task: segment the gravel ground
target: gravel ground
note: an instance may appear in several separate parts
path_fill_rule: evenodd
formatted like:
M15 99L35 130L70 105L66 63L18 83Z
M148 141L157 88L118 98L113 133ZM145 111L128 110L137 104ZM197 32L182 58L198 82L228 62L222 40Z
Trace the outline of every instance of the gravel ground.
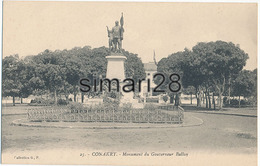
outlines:
M257 118L251 117L242 117L226 115L196 113L192 112L187 112L185 113L199 118L204 121L204 125L184 128L148 129L143 130L137 129L118 130L118 129L111 130L101 129L72 129L48 128L14 126L10 124L14 119L26 118L26 115L2 115L2 137L3 143L2 145L3 151L7 151L15 149L20 150L51 148L55 143L55 147L64 147L65 144L68 147L82 148L86 147L96 149L113 149L117 150L128 149L139 149L141 146L143 149L154 150L158 149L165 150L169 150L173 148L184 149L205 149L214 151L221 150L225 150L237 152L256 152L257 132Z
M73 150L82 151L88 150L115 151L173 151L200 152L215 153L219 154L223 153L240 154L249 154L256 155L257 151L257 117L248 117L219 114L210 114L194 112L190 111L185 113L185 114L199 118L204 121L202 125L198 126L178 128L164 128L134 129L83 129L53 128L29 127L10 125L14 119L26 118L26 115L2 115L2 149L3 155L11 154L19 152L30 152L54 150L59 151Z

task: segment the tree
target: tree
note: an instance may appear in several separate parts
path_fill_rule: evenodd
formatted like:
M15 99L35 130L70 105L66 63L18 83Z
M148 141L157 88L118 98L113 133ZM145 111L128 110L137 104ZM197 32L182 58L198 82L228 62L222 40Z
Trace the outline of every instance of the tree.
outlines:
M241 71L245 65L248 55L242 50L237 46L230 42L229 43L222 41L217 41L215 42L210 42L206 43L202 42L193 47L191 51L185 48L184 51L175 53L166 58L161 59L158 64L158 72L164 73L168 76L173 73L178 73L181 77L181 85L185 88L189 88L187 87L192 86L196 89L197 106L201 106L202 97L206 94L206 107L211 107L210 102L210 92L219 96L219 108L222 109L222 97L227 82ZM166 79L165 83L161 87L165 89L169 83L169 79ZM175 96L168 92L169 93L171 104ZM154 82L158 84L162 80L158 79Z
M157 71L165 76L165 80L161 86L160 87L161 89L159 90L166 90L167 93L170 97L170 103L175 103L175 105L179 105L180 100L179 102L180 96L179 98L180 92L172 92L168 87L171 81L170 78L171 74L177 74L180 76L181 80L178 81L181 83L182 83L182 78L184 71L183 72L183 67L186 62L186 53L188 52L178 52L171 55L166 58L163 58L158 62L157 67ZM160 84L161 83L163 78L158 76L154 80L156 84ZM178 88L176 84L173 84L172 89L175 90ZM176 78L174 75L175 78L171 78L176 80Z
M190 104L194 104L192 102L193 97L191 96L194 94L196 94L196 89L192 86L188 86L188 87L183 89L183 92L190 95Z
M76 103L76 96L78 92L78 86L80 78L83 77L84 73L83 64L81 60L81 59L78 58L78 56L67 56L65 60L63 66L64 64L64 73L66 81L64 80L63 82L64 88L63 88L65 93L73 92L74 96L74 100ZM68 87L72 86L71 87L71 88ZM71 90L71 91L69 90L70 88Z
M30 94L31 95L33 90L31 84L30 86L30 81L28 81L32 76L30 71L33 70L31 66L32 65L30 65L26 63L22 60L20 60L19 75L18 77L20 82L21 82L21 87L19 92L19 96L21 100L21 105L23 102L23 98L27 98Z
M228 79L230 79L232 75L239 73L243 68L245 65L247 58L248 60L248 55L242 50L237 46L230 42L229 43L222 41L215 41L217 42L202 43L204 42L199 43L195 46L192 49L196 56L200 57L201 61L200 64L202 68L205 72L207 77L207 81L212 83L212 85L216 88L219 98L219 108L222 109L222 95L225 90L225 85Z
M19 72L20 74L23 68L24 68L24 64L19 60L19 55L17 54L9 56L8 56L3 59L3 93L2 91L3 96L12 96L13 98L13 106L15 106L15 97L19 97L21 94L21 90L23 87L22 83L19 77Z
M47 50L43 51L45 52L40 53L32 59L35 66L35 71L34 75L40 79L42 84L44 81L44 88L49 91L53 93L54 97L55 104L57 104L57 91L62 84L65 79L65 75L64 74L65 70L63 66L60 64L64 64L64 60L62 56L61 51L57 50L54 52Z
M256 98L257 90L257 76L256 71L242 70L239 74L238 76L234 81L232 85L232 95L235 96L239 96L239 107L240 105L240 96L247 97L252 97Z
M106 56L110 55L109 54L109 49L105 47L95 48L91 50L89 50L90 49L83 47L85 48L81 49L82 52L80 56L79 56L83 62L83 70L82 68L83 75L81 75L81 78L87 78L92 81L91 82L90 85L93 87L94 85L94 81L95 79L98 86L99 84L99 79L104 78L106 75L106 69L107 63ZM87 94L95 95L95 96L100 94L98 91L98 93L93 90L95 88L92 88L92 90ZM82 93L82 102L84 99L84 93ZM86 49L88 50L84 50L85 49Z
M55 103L57 103L57 97L64 94L67 100L70 93L74 93L74 101L76 101L76 96L79 92L79 82L81 78L88 78L91 80L96 79L105 78L106 74L107 61L106 58L110 53L109 49L105 47L91 49L88 45L84 47L76 47L70 50L59 50L51 51L47 49L37 55L27 56L24 60L20 60L18 55L9 56L3 59L3 96L13 96L13 102L15 105L15 97L19 97L21 98L27 97L31 94L42 95L48 93L52 93L54 97ZM140 59L137 54L132 54L122 49L124 55L128 58L125 64L126 76L134 79L135 80L145 77L144 67ZM84 95L82 95L82 102L84 99ZM90 84L93 85L93 80Z
M125 63L125 69L126 77L128 78L132 78L137 84L138 80L144 79L146 75L145 73L144 66L141 60L138 56L137 54L129 53L128 51L122 50L123 54L127 57L127 59Z
M45 82L42 77L43 69L41 63L40 65L39 57L35 56L29 56L25 57L24 61L26 64L27 68L26 72L27 76L25 80L23 81L26 81L28 83L31 90L31 94L39 96L45 94L47 89L45 83Z
M204 86L203 86L207 79L207 75L206 71L201 65L201 63L202 59L191 51L186 48L184 50L184 57L185 59L181 66L183 71L182 82L182 84L184 88L188 88L191 86L195 88L195 93L197 100L197 106L200 107L201 105L201 101L203 93L202 91Z

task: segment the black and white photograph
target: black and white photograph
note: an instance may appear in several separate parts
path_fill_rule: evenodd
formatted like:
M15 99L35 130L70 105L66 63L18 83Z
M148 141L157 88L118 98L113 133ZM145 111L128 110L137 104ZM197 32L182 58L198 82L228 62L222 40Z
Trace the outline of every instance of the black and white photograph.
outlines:
M171 166L175 165L214 166L253 166L257 165L257 141L257 117L258 19L258 2L170 2L70 1L2 1L2 32L1 93L2 97L1 118L1 164L68 165L151 166Z

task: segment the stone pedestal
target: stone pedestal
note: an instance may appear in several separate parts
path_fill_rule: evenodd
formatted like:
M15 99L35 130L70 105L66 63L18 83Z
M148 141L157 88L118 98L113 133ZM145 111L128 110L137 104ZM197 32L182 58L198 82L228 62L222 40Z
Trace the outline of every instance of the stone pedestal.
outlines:
M116 78L120 80L120 82L124 80L125 78L125 74L124 63L127 58L121 53L111 53L111 55L106 57L107 61L107 69L106 78L111 79Z
M106 57L107 61L107 69L106 78L110 79L111 80L115 78L119 80L120 84L120 91L122 92L122 96L120 102L121 107L124 103L131 103L133 108L143 108L143 107L142 103L140 107L140 103L135 99L133 99L134 95L134 93L133 92L127 93L122 91L122 86L126 83L122 83L125 78L125 72L124 63L127 58L121 53L111 53L111 55Z

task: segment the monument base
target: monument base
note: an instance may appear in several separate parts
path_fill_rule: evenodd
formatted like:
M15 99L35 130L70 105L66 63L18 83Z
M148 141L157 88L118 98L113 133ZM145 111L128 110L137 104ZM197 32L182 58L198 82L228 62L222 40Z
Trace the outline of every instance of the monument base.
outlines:
M126 93L124 92L122 97L120 101L120 106L123 106L125 104L131 104L132 106L132 108L142 109L144 108L144 104L143 103L139 103L138 100L139 99L134 99L134 93L132 92Z
M106 57L107 61L107 69L106 78L110 79L110 80L114 79L114 78L119 80L120 84L120 88L121 87L126 83L122 83L125 78L125 72L124 63L127 58L121 53L113 53L113 52L108 56ZM128 93L121 91L122 92L122 96L120 100L120 105L131 103L133 108L140 108L144 105L140 105L140 103L138 103L138 100L133 98L134 97L134 93L132 92L128 92Z
M106 56L107 62L107 69L106 78L111 79L115 78L121 81L125 79L125 76L124 63L127 58L121 53L111 53L110 56Z

